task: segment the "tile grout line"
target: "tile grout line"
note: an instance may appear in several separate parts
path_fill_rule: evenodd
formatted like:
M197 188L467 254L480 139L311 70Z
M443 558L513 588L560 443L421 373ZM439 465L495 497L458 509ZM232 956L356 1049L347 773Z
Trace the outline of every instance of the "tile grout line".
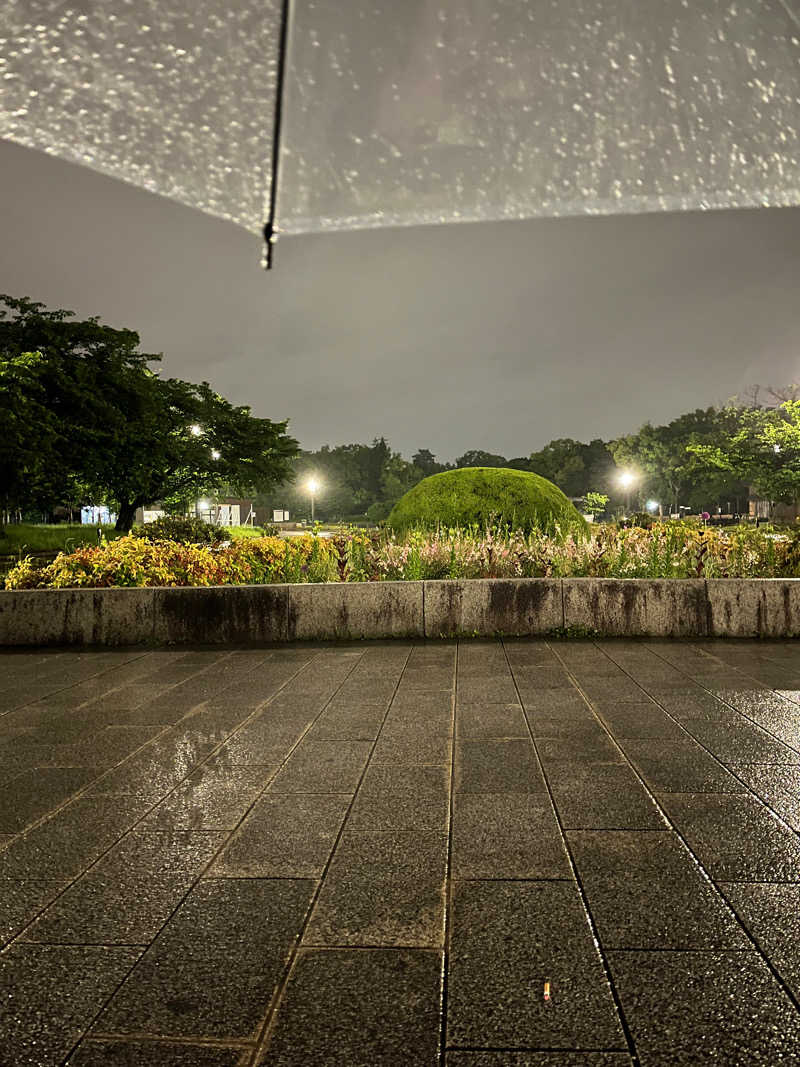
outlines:
M451 699L451 723L452 729L449 780L449 795L447 845L444 891L444 916L443 949L441 960L440 1001L439 1005L440 1025L440 1040L437 1059L441 1067L445 1064L447 1043L450 943L452 932L453 881L452 874L453 829L455 794L456 712L458 701L458 672L460 648L461 641L456 640L453 670L453 691Z
M388 703L379 729L373 742L357 784L319 878L310 880L318 882L307 907L303 920L286 959L282 973L271 997L253 1043L253 1051L249 1061L251 1067L257 1067L258 1061L267 1050L274 1033L280 1010L300 953L304 948L302 943L337 848L345 830L350 813L380 737L381 731L390 711L413 650L413 644L405 659L391 698ZM329 951L343 946L325 946Z
M562 842L587 921L604 973L633 1066L638 1067L640 1063L631 1031L617 990L610 969L589 904L588 898L578 871L570 845L559 814L548 775L539 754L538 746L526 716L523 712L530 738L549 798L550 804L560 832ZM513 668L509 660L505 643L501 640L501 644L517 695L520 706L525 709L519 690ZM565 664L548 642L544 642L546 646L566 670ZM568 676L572 679L571 673L567 670Z
M166 926L194 889L204 877L209 868L214 864L221 853L228 844L254 805L264 793L307 734L313 725L313 722L306 729L291 749L279 768L268 779L264 788L255 798L235 827L229 831L223 831L226 835L225 839L202 868L196 878L190 883L189 887L169 913L167 917L160 927L158 932L148 945L144 952L140 954L110 995L104 1002L89 1022L88 1026L69 1050L65 1058L61 1061L62 1065L66 1064L83 1040L90 1035L92 1025L102 1014L125 983ZM220 742L196 767L192 769L192 773L199 767L208 762L227 741L237 733L268 705L289 684L325 650L318 650L316 655L312 656L310 660L300 666L288 680L271 696L260 704L239 726ZM130 833L157 807L181 785L180 781L166 794L157 801L126 833L123 837ZM319 713L321 715L335 694L334 693ZM120 841L118 841L103 853L104 857ZM362 652L362 656L358 659L349 673L353 670L363 656ZM184 831L188 833L202 833L205 831ZM103 857L99 857L91 866L93 867ZM259 665L254 664L252 671L257 670ZM24 930L13 940L17 941ZM246 676L250 671L244 671ZM237 649L230 653L232 656ZM30 922L24 929L29 928ZM8 944L3 951L9 948ZM83 874L88 872L90 866Z
M796 1009L800 1010L800 1003L784 981L772 963L761 950L758 944L736 912L718 885L711 877L709 872L690 847L683 834L669 818L666 812L659 802L658 795L649 786L634 764L627 756L609 729L602 724L611 741L622 754L627 764L638 779L672 832L676 835L706 881L717 893L753 947L754 951L761 957L784 993ZM574 683L591 707L591 703L578 682L566 666ZM601 646L594 643L600 652L616 665L620 666ZM648 693L624 668L619 668L641 688L643 692ZM665 950L679 952L684 950ZM720 951L735 951L733 950L716 950ZM665 708L661 709L668 714Z

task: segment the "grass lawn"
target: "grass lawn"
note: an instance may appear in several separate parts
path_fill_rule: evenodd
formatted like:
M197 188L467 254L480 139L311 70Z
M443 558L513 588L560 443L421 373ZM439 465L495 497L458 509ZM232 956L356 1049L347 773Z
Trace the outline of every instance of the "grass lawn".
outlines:
M20 553L43 551L71 551L82 544L97 544L97 536L96 527L91 525L69 524L37 525L33 524L7 524L0 533L0 555L16 555ZM104 526L103 530L105 538L110 539L120 536L112 526Z

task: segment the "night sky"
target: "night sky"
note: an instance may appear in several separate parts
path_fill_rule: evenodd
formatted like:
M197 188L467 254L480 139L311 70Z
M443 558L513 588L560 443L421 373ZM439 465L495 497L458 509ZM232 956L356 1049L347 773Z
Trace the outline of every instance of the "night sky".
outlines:
M164 374L209 381L233 402L250 404L257 415L290 420L290 430L306 448L364 441L382 434L406 456L423 446L447 461L471 447L512 456L528 455L554 437L613 438L649 420L660 423L696 407L719 403L753 383L777 385L800 379L800 208L474 224L282 239L271 275L259 270L260 242L239 228L79 167L3 141L0 145L1 208L0 289L140 331L143 350L164 352Z

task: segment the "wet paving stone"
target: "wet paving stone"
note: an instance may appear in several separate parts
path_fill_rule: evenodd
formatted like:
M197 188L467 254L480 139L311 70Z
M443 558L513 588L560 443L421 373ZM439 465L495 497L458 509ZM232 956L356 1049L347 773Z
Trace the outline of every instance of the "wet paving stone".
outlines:
M63 883L42 881L37 879L0 880L0 948L10 941L50 903L63 888Z
M632 1061L629 1055L622 1053L595 1053L545 1052L447 1051L445 1058L445 1067L632 1067Z
M12 986L13 1038L6 1047L3 1013L0 1064L91 1067L248 1067L252 1064L473 1067L787 1066L800 1060L796 995L800 997L800 836L800 702L800 645L796 642L557 641L381 642L137 653L0 653L0 791L27 820L0 831L0 1014ZM611 972L630 1030L623 1031L607 977Z
M547 773L555 804L562 826L566 829L665 829L666 824L653 799L630 767L620 764L593 764L555 763L547 762Z
M439 1054L441 958L438 952L418 950L376 950L366 951L337 949L328 951L302 950L291 976L274 1031L259 1064L264 1067L339 1067L346 1064L380 1067L437 1067Z
M0 789L0 831L12 834L18 833L64 802L87 785L97 775L87 768L36 768L15 777Z
M120 988L93 1028L96 1034L148 1034L179 1037L254 1038L298 936L315 887L313 882L303 880L211 879L200 883L190 894Z
M353 804L348 820L348 830L447 830L449 815L449 767L421 767L376 765L368 767Z
M147 833L134 831L109 852L49 907L38 921L26 931L24 940L43 943L98 944L145 944L152 940L186 891L212 857L224 839L222 834L177 832Z
M787 986L796 998L800 999L800 909L800 885L722 883L720 888L738 916L763 953L776 969Z
M38 878L65 884L76 877L135 825L150 807L150 802L144 798L83 797L74 801L28 832L14 839L0 854L0 879Z
M361 704L353 702L334 707L330 706L325 710L309 732L308 737L314 740L373 740L377 737L385 717L388 704Z
M796 831L800 831L800 764L788 766L731 764L731 770L751 788L770 808Z
M438 947L442 944L444 928L444 889L447 849L447 834L439 832L397 831L393 832L345 831L337 845L304 938L304 944L317 946Z
M685 740L686 732L659 707L653 703L628 703L616 705L605 705L599 713L613 735L619 738Z
M796 1063L800 1046L800 1016L760 957L754 952L660 952L610 952L609 958L611 970L642 1067L695 1067L707 1064L755 1065L762 1067Z
M580 880L604 949L734 949L751 947L740 926L712 885L703 877L692 857L674 833L659 831L572 831L567 835Z
M456 740L455 753L455 789L462 792L485 793L518 792L527 793L545 791L546 787L533 744L528 738L504 740Z
M543 793L457 793L454 804L452 839L451 876L455 879L571 879L571 870L561 834L549 797Z
M454 1046L578 1050L627 1048L609 987L576 885L558 882L463 882L457 883L454 892L449 963L448 1006L448 1044ZM550 981L551 1000L543 999L544 982Z
M686 840L688 845L715 881L800 881L800 841L795 833L782 824L752 795L663 795L661 799L669 817Z
M179 1045L163 1042L133 1042L89 1039L82 1042L67 1062L67 1067L156 1067L235 1067L239 1067L242 1062L242 1052L238 1049L183 1044Z
M161 802L140 824L140 830L171 830L210 831L234 830L258 795L268 785L269 777L258 768L239 767L221 772L218 764L205 764L191 775Z
M459 700L456 713L456 735L463 738L475 739L480 738L528 738L528 729L521 705L513 702L507 704L485 703L467 704Z
M141 950L128 948L28 945L16 943L0 959L0 1002L3 1006L2 1031L2 1058L11 1067L54 1067L60 1063L89 1026L108 998L123 980L141 954Z
M260 799L214 864L212 874L237 877L318 878L322 876L352 799L351 795L331 794L302 794L282 795L269 793Z
M368 741L314 741L309 739L302 742L276 777L271 787L272 791L278 793L355 793L373 744Z
M641 774L648 786L657 793L734 793L743 791L743 785L692 739L681 741L657 740L626 740L620 740L621 748Z
M439 736L417 733L412 730L405 733L388 733L384 730L377 741L370 760L370 765L411 765L418 766L439 765L450 766L452 755L452 739L448 736Z

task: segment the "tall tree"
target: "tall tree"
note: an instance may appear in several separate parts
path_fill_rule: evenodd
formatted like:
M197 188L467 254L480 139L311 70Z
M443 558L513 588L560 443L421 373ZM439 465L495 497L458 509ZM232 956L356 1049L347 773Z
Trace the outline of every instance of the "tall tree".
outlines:
M478 467L491 467L498 468L505 467L507 462L506 458L500 455L494 454L481 450L474 449L468 451L464 454L455 460L455 468Z
M11 312L0 310L0 405L24 404L46 413L41 442L41 467L51 471L48 491L62 495L78 490L85 500L117 505L119 529L129 530L136 508L159 499L227 486L243 491L283 480L289 469L288 461L297 451L297 442L286 434L287 424L253 417L248 407L231 405L207 385L162 378L151 367L161 356L138 352L139 336L133 330L118 330L100 324L97 318L75 322L72 311L48 311L43 304L2 295L0 301ZM20 439L16 461L26 463L30 451ZM14 482L4 473L0 493L6 497ZM3 453L3 473L15 460Z
M771 408L738 408L731 405L722 412L723 428L717 441L690 443L689 450L702 460L747 482L771 503L782 502L794 503L800 499L800 399L788 399ZM797 394L787 390L789 396Z

